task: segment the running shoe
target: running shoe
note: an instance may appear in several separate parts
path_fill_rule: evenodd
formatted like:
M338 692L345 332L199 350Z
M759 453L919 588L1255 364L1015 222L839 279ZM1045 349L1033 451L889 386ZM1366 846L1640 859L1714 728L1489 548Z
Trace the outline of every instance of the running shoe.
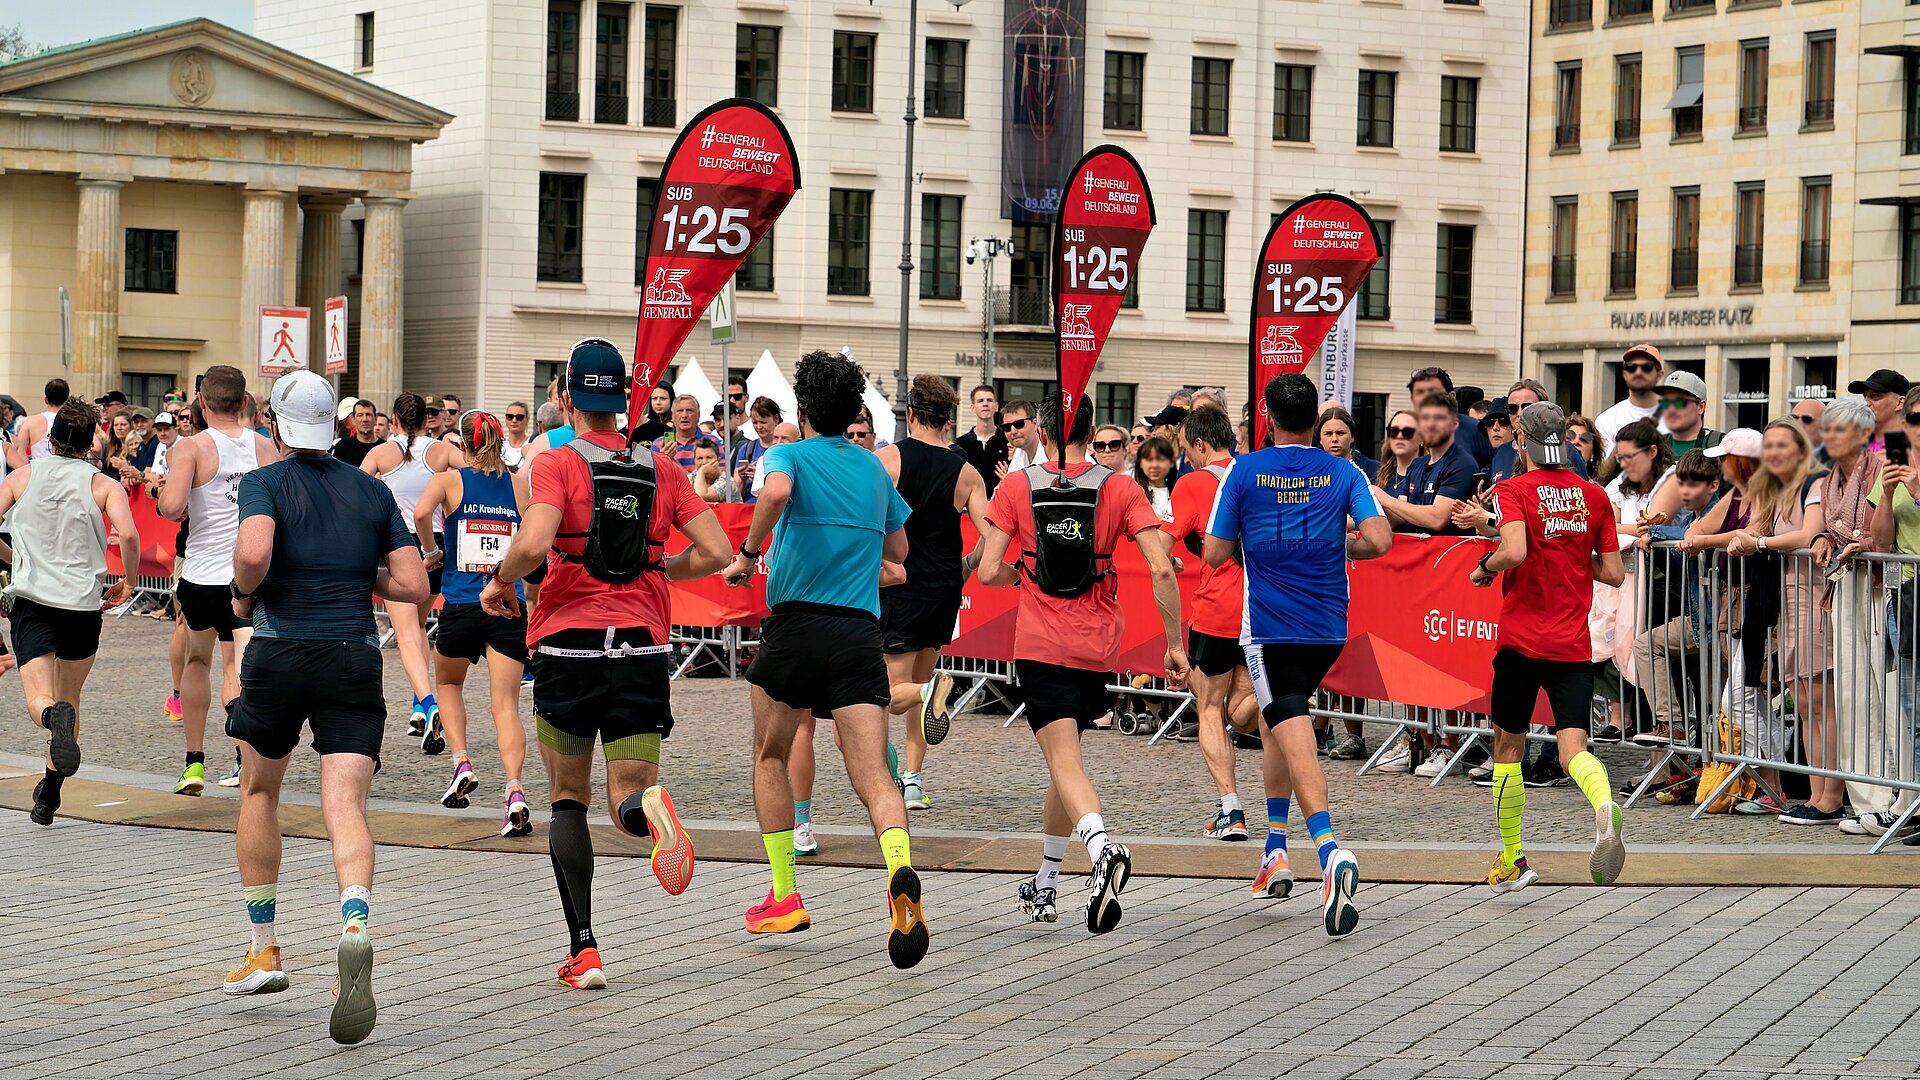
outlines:
M418 739L424 734L426 726L426 711L417 697L412 699L412 706L407 731L408 737Z
M1089 894L1086 910L1087 927L1090 933L1103 934L1117 928L1122 916L1122 909L1118 899L1131 874L1131 862L1129 850L1119 843L1110 841L1094 864L1089 881Z
M589 947L572 955L556 970L559 981L574 989L604 989L607 985L601 957L596 947Z
M796 824L794 832L794 853L796 857L802 857L816 855L819 851L819 846L810 822Z
M279 946L269 946L258 954L250 949L243 964L226 974L222 989L224 993L235 996L275 993L287 990L290 982L282 967Z
M783 899L776 900L770 888L767 896L762 902L749 908L745 916L745 930L751 934L792 933L806 930L810 925L810 918L800 894L796 891Z
M194 762L186 765L173 791L177 795L196 797L201 795L205 786L205 765L200 762Z
M655 841L651 859L651 866L662 887L669 895L678 896L686 891L694 874L695 864L694 846L678 818L669 795L663 787L655 784L644 791L642 797L643 809Z
M1205 838L1231 842L1245 841L1249 838L1243 810L1227 811L1223 809L1217 809L1215 818L1202 828L1202 836Z
M1453 749L1441 745L1423 762L1412 771L1414 775L1425 778L1437 778L1447 771L1453 761Z
M81 754L76 735L77 714L72 703L57 701L42 712L42 723L49 735L49 756L57 772L64 776L71 776L76 773L81 762Z
M49 826L60 804L59 792L49 793L45 791L46 783L44 777L33 788L33 806L30 812L30 818L33 823L43 826Z
M523 669L523 673L520 686L524 690L529 690L533 687L535 680L534 675L531 668Z
M916 783L906 783L903 789L903 796L905 808L909 810L926 810L931 808L931 804L924 792L923 785Z
M1596 812L1596 840L1590 859L1591 877L1596 884L1611 885L1619 878L1627 855L1622 838L1624 821L1622 812L1616 803L1610 801L1601 805Z
M1330 760L1365 760L1369 755L1369 749L1363 737L1350 734L1342 734L1329 749L1327 756Z
M1323 870L1322 905L1324 926L1330 937L1344 937L1356 929L1359 917L1352 898L1358 884L1357 858L1347 849L1336 849Z
M164 704L164 709L167 719L174 722L182 722L184 717L183 707L177 689L170 694Z
M236 749L234 762L229 774L218 781L218 785L225 788L236 788L240 785L241 768L240 752Z
M1524 855L1511 865L1506 864L1503 855L1496 855L1487 877L1488 884L1496 894L1518 892L1538 880L1538 874L1530 868Z
M1372 771L1391 773L1408 773L1412 767L1410 749L1403 743L1390 750L1378 762Z
M338 994L333 1006L330 1022L330 1035L335 1042L345 1045L357 1044L367 1038L375 1024L377 1009L371 986L372 947L365 930L357 925L344 928L337 950Z
M888 952L893 965L900 969L912 968L923 959L929 947L930 939L921 904L921 882L913 866L903 865L890 872L888 887L888 900L891 920L888 941Z
M921 705L919 711L919 720L924 741L929 746L939 745L947 736L950 730L949 704L954 682L951 675L943 671L936 671L931 679L921 687Z
M477 789L478 783L469 759L463 754L457 761L449 784L440 801L444 807L457 809L468 807L470 794Z
M1021 911L1030 917L1030 921L1052 923L1057 922L1057 891L1053 888L1039 888L1032 879L1020 883L1017 892Z
M1251 890L1254 895L1277 899L1283 899L1290 895L1294 882L1284 849L1276 850L1267 855L1253 881Z
M424 709L424 720L420 737L422 752L429 756L439 755L447 749L439 704L435 702L418 707Z
M1493 763L1489 761L1472 767L1467 772L1468 777L1474 785L1489 788L1493 786Z
M530 835L533 827L529 808L521 788L515 786L507 790L505 800L505 810L500 835L504 837L518 837Z

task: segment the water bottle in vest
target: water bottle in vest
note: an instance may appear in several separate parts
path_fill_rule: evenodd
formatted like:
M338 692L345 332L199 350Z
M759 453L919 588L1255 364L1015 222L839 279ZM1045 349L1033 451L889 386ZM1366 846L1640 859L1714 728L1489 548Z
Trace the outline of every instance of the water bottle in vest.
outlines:
M1096 551L1095 527L1100 491L1113 471L1097 464L1074 478L1064 478L1041 463L1026 468L1034 520L1035 550L1026 553L1032 560L1031 580L1044 594L1066 598L1084 595L1110 570L1101 570L1100 560L1111 558L1111 552Z
M564 533L560 536L585 537L584 551L578 557L562 554L563 559L579 563L593 578L613 584L631 583L647 570L660 568L661 564L652 557L650 529L657 480L651 451L642 447L637 453L632 446L612 451L587 439L574 439L564 448L579 455L589 466L591 481L591 517L586 533Z

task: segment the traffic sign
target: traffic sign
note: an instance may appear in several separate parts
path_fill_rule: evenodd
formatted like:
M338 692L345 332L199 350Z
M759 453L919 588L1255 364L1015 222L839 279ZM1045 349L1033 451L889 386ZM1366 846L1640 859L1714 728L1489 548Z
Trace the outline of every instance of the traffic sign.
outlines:
M258 336L258 371L262 377L277 377L308 367L310 309L306 307L284 307L262 305L260 309Z

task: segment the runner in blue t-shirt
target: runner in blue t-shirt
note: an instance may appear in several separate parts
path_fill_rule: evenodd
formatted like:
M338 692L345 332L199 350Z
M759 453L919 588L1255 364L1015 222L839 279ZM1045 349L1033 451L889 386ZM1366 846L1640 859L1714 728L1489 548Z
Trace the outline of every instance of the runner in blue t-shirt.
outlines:
M1309 714L1310 698L1343 650L1347 637L1347 560L1376 558L1391 548L1391 531L1365 477L1350 463L1309 445L1319 403L1315 383L1301 375L1282 375L1268 383L1265 394L1275 445L1235 460L1221 486L1205 539L1204 556L1215 567L1239 557L1246 567L1242 643L1269 737L1264 740L1268 794L1269 835L1253 893L1280 898L1292 890L1284 840L1290 800L1282 795L1289 775L1302 803L1321 865L1323 922L1330 937L1351 934L1359 918L1351 899L1358 877L1356 858L1333 840L1326 787ZM1348 536L1350 519L1360 535Z

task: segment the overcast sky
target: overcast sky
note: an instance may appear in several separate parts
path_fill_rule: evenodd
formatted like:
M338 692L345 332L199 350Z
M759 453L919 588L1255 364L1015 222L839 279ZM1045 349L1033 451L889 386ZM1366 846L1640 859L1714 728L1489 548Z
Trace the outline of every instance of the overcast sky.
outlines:
M46 48L202 16L244 31L251 30L252 0L62 0L50 2L0 3L0 24L18 23L28 39Z

